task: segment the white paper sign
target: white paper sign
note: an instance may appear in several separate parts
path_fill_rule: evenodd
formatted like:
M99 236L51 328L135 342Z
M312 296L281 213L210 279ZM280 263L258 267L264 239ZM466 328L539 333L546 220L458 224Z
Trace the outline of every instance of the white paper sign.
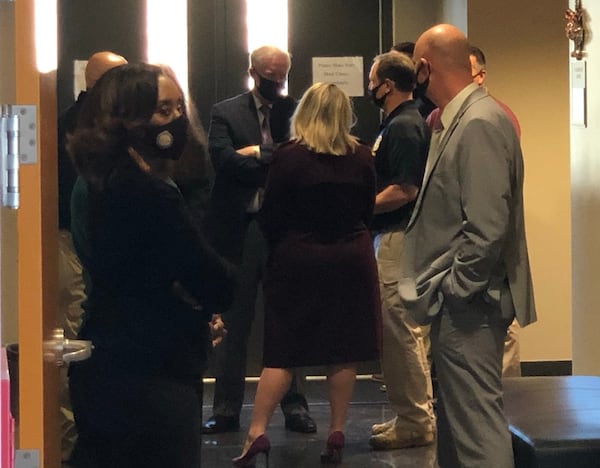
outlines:
M353 57L312 57L312 66L313 84L319 82L333 83L340 87L345 92L350 96L364 96L363 61L363 57L357 56Z
M571 62L571 71L572 89L581 89L586 88L586 61L580 61L578 62Z

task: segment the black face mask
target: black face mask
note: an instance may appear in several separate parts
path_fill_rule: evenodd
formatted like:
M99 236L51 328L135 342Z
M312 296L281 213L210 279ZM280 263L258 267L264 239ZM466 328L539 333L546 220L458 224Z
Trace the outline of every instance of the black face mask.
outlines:
M420 83L417 81L415 88L413 91L413 99L426 99L426 92L429 85L429 74L427 78L424 82ZM416 71L416 75L417 77L424 63L421 63Z
M378 85L370 90L370 97L372 101L377 107L382 108L383 108L385 101L386 98L389 93L387 93L382 96L378 98L376 95L378 90L384 83L385 82L383 82Z
M164 125L153 125L146 127L139 127L132 129L129 133L129 145L143 156L152 156L166 159L177 160L181 157L184 148L187 142L187 135L188 121L185 115L181 116Z
M274 81L270 80L259 75L259 82L257 88L261 96L265 99L269 101L273 102L281 98L281 91L284 85Z

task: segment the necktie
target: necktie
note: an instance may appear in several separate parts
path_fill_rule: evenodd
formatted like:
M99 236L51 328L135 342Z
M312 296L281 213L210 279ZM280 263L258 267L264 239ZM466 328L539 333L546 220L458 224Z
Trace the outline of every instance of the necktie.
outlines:
M260 109L261 113L262 113L263 117L261 125L261 132L262 144L272 144L273 142L270 126L270 108L266 105L262 105Z
M262 114L262 121L260 125L261 129L261 145L269 145L274 143L271 134L269 116L270 118L270 108L266 105L262 105L259 110ZM264 195L264 189L259 187L252 199L247 209L247 212L254 213L258 212L261 206Z

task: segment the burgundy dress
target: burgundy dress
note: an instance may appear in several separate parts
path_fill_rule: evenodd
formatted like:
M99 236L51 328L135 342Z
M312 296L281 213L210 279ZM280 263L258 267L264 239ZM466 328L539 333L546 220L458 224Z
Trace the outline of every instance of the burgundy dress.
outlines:
M333 364L378 359L380 328L380 300L376 266L371 235L367 227L373 214L376 187L373 160L369 148L360 145L355 152L342 156L316 153L294 142L289 142L276 152L270 168L260 220L269 248L264 285L265 309L264 366L280 368Z

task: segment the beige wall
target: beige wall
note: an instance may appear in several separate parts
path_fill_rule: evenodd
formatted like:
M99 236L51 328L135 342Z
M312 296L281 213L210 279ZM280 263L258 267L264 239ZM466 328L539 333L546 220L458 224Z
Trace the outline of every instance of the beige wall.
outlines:
M488 64L488 86L490 92L508 104L519 118L522 129L522 144L525 161L525 187L526 223L539 321L521 332L522 359L526 361L572 359L571 254L571 225L569 123L568 64L568 42L564 34L563 14L567 5L565 0L545 0L543 9L538 2L524 2L520 0L503 0L501 9L495 0L479 0L468 2L468 38L485 51Z
M600 287L598 279L600 267L600 137L598 132L600 125L600 88L594 85L600 81L600 62L595 62L594 58L600 54L600 44L591 33L593 22L587 21L589 39L584 48L587 73L587 127L571 126L571 164L573 277L573 361L574 373L600 375L600 332L600 314L598 310L600 302ZM600 3L588 1L584 3L588 18L600 18ZM575 2L571 0L570 4L572 9Z
M452 12L453 22L468 33L470 41L484 49L488 62L488 87L491 93L509 105L519 118L522 129L522 143L525 160L525 187L526 223L539 321L521 332L521 356L523 361L568 360L572 358L571 255L571 230L569 129L568 58L568 42L564 35L563 13L567 5L566 0L545 0L543 9L538 2L524 2L520 0L476 0L465 4L464 0L439 0L428 5L428 15L421 11L412 22L406 3L397 0L395 12L395 34L398 39L408 23L421 27L415 36L436 21L450 21L448 14ZM467 29L461 23L460 10L466 6Z

